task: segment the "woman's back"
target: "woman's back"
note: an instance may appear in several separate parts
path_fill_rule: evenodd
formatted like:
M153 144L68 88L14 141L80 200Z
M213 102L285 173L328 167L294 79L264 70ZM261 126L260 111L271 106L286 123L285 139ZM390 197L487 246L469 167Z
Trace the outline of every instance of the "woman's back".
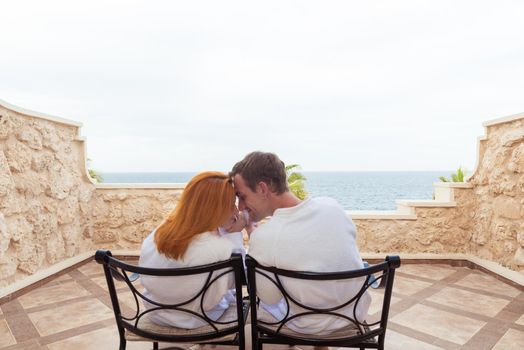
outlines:
M235 247L231 241L225 237L221 237L217 232L206 232L196 235L189 245L182 259L172 259L158 252L154 238L156 231L153 231L143 242L140 256L139 265L143 267L156 268L178 268L191 267L213 263L229 259ZM161 303L170 304L182 303L194 297L202 289L207 279L208 273L202 275L166 277L142 276L142 284L145 289L144 295L150 299ZM234 277L231 273L216 280L209 289L204 298L203 308L209 318L217 320L229 306L230 301L235 302L229 290L234 287ZM182 328L195 328L205 325L205 322L189 313L171 310L158 310L148 314L150 319L157 324ZM183 307L201 314L200 297L192 302ZM155 306L145 302L145 307L149 309Z

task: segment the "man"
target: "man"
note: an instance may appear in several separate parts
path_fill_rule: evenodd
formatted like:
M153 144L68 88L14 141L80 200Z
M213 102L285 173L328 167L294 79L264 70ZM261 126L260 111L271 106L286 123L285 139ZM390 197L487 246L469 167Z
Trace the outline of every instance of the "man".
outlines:
M249 255L263 265L298 271L323 272L345 271L362 268L363 264L356 245L356 230L354 224L337 202L330 198L311 198L301 201L288 189L284 163L274 153L252 152L234 166L231 173L239 202L239 209L247 211L251 221L259 221L271 215L269 220L251 233L249 244ZM347 282L333 281L303 281L287 279L284 283L287 290L299 301L307 305L323 308L338 305L357 293L365 280ZM305 316L296 318L285 326L302 333L315 334L327 333L347 325L347 321L337 317L319 316ZM273 284L265 278L257 278L257 290L262 301L261 305L277 319L281 319L286 315L287 307L280 293ZM356 314L359 321L365 320L371 299L367 291L362 297L358 305ZM353 304L339 312L353 318ZM298 308L292 304L290 307L291 315L299 312Z

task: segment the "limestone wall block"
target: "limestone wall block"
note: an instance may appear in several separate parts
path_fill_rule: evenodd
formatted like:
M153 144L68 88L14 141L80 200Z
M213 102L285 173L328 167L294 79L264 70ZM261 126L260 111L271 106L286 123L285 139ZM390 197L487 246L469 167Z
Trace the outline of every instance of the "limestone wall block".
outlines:
M20 193L30 197L36 197L40 195L45 192L46 184L46 179L44 175L29 170L14 177L14 182L16 190Z
M112 203L108 206L108 210L106 214L106 218L105 223L109 228L117 228L121 226L125 223L125 220L122 213L123 211L122 207L124 206L119 202L115 202L117 203Z
M21 125L21 121L10 112L4 109L0 109L0 140L4 140L8 138L8 136L12 134L14 130L15 130Z
M58 231L58 221L57 216L52 213L41 213L37 221L33 225L33 230L34 234L38 239L43 241L48 239Z
M134 200L128 200L124 202L122 209L123 218L125 223L130 224L134 223L134 224L143 222L154 217L156 211L158 213L157 205L156 201L146 198L138 198Z
M517 173L524 173L524 141L514 148L509 160L509 162L507 168L511 171Z
M15 187L15 186L10 169L7 159L3 151L0 151L0 197L8 195Z
M39 131L42 136L42 143L43 147L49 148L54 152L58 152L60 148L61 141L57 133L57 128L49 122L40 120L34 120L32 125L35 129Z
M7 230L9 234L10 239L14 242L18 242L23 238L27 239L31 239L33 231L33 225L28 222L25 217L20 215L8 217L6 219Z
M33 241L28 240L28 241L21 242L14 244L16 250L16 254L18 261L18 269L22 271L27 273L32 274L39 270L45 260L46 255L46 251L45 247L41 244Z
M78 198L79 202L84 203L89 203L95 191L95 187L92 185L87 185L83 186L78 187Z
M101 195L102 198L106 201L110 202L119 201L123 201L129 198L129 194L125 192L121 191L113 192L108 192L104 191Z
M15 140L10 139L6 142L5 155L7 160L11 171L18 173L22 173L29 169L31 164L32 156L32 152L30 148L24 144Z
M36 129L29 127L24 127L17 131L16 137L18 140L26 144L31 148L35 150L41 150L42 148L42 136Z
M516 235L517 241L518 242L520 246L524 247L524 221L520 226Z
M521 217L520 212L520 201L516 199L503 196L499 196L494 199L493 203L493 207L495 215L503 218L514 219L518 219Z
M15 275L18 266L18 262L16 258L12 255L7 255L2 256L0 254L0 275L3 278L0 278L0 288L8 286L9 282L8 278Z
M57 233L51 236L45 241L46 249L46 259L48 263L53 264L62 260L66 257L65 246L64 240L61 234Z
M516 265L520 266L524 266L524 248L521 246L519 246L515 253L513 257L513 263Z
M47 195L53 198L59 199L63 199L67 197L71 189L77 184L74 174L63 167L58 167L58 169L54 169L50 173L48 185L46 192Z
M84 229L77 220L72 223L60 226L58 231L64 242L65 254L68 258L79 253L82 250L92 249L91 243L83 240L83 235Z
M41 200L43 210L50 213L55 214L58 212L58 204L60 201L50 197L44 196Z
M0 211L0 257L4 255L4 254L7 250L9 246L11 237L8 230L8 227L3 214Z
M92 202L92 214L96 221L102 220L106 217L109 210L110 202L105 201L99 196L95 196Z
M59 150L55 153L55 157L57 161L61 164L66 167L71 167L71 165L75 164L76 162L76 155L73 151L72 145L70 144L61 143L58 147L59 147Z
M130 225L123 227L122 232L122 238L128 241L141 244L145 238L149 235L156 226L155 224L149 223L142 223L135 225Z
M524 195L524 175L523 175L519 177L517 181L517 188L520 193L518 194L523 195Z
M33 153L33 156L31 164L31 169L32 169L37 172L41 172L46 170L51 169L54 159L54 155L50 152L46 150L42 151Z
M514 128L511 130L504 132L504 133L500 139L500 142L503 147L511 147L520 142L524 142L524 127L520 127L522 128Z
M13 191L6 196L1 198L0 203L0 211L7 217L18 214L23 212L26 205L25 199L23 195L21 195L15 191Z
M97 244L108 243L113 243L118 241L118 238L120 234L120 230L105 228L101 227L103 228L95 228L93 232L93 234L92 241Z
M79 205L77 197L73 196L68 196L63 200L58 203L57 214L57 220L60 225L72 222L79 219L79 215L78 208L79 210Z

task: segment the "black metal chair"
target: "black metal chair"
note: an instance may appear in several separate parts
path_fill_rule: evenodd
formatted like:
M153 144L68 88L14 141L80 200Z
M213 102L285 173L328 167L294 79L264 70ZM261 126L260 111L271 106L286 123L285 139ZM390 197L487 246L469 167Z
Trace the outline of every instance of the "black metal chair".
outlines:
M243 300L242 291L242 282L245 278L241 254L233 254L229 260L201 266L187 268L167 269L145 268L123 262L113 257L110 251L104 250L98 250L95 255L95 260L103 266L120 337L120 350L125 349L127 341L148 341L153 342L153 349L158 349L158 342L227 345L236 345L240 350L244 350L245 344L244 327L249 309L249 301ZM175 304L165 304L151 299L144 295L140 281L148 276L172 278L176 276L197 276L203 280L201 289L183 301ZM231 278L233 273L236 296L236 307L230 306L218 320L212 320L204 310L204 299L208 291L222 278ZM197 319L203 326L193 329L188 329L157 325L146 316L152 312L163 312L166 310ZM144 307L143 301L150 304L149 308ZM196 312L195 303L200 304ZM174 346L168 349L178 349Z
M260 265L253 257L247 256L246 260L251 309L252 344L254 350L262 350L263 344L278 344L324 346L360 348L384 349L384 344L395 271L400 265L400 258L396 256L387 256L384 262L354 271L322 273L304 272L286 270ZM357 287L362 284L358 292L342 302L335 305L321 308L305 304L296 298L297 292L286 289L286 284L290 279L303 280L299 293L303 295L308 295L308 284L321 283L317 281L339 281L359 279ZM268 312L258 305L259 300L257 296L257 280L271 286L284 298L287 312L283 318L278 320ZM384 286L384 292L381 311L377 311L372 317L368 317L366 322L360 322L357 318L357 306L365 292L369 289L375 280ZM343 327L330 331L313 334L307 334L297 331L296 327L288 327L299 318L312 316L326 318L336 318L343 321ZM348 317L348 307L350 311Z

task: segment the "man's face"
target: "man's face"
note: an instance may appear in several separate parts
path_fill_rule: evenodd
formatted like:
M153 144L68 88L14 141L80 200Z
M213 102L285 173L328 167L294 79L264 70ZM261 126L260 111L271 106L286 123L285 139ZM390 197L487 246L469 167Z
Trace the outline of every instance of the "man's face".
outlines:
M258 184L254 192L247 185L241 175L236 174L233 179L236 192L238 199L238 206L239 210L247 210L251 221L259 221L269 215L268 210L268 202L267 197L262 192Z

